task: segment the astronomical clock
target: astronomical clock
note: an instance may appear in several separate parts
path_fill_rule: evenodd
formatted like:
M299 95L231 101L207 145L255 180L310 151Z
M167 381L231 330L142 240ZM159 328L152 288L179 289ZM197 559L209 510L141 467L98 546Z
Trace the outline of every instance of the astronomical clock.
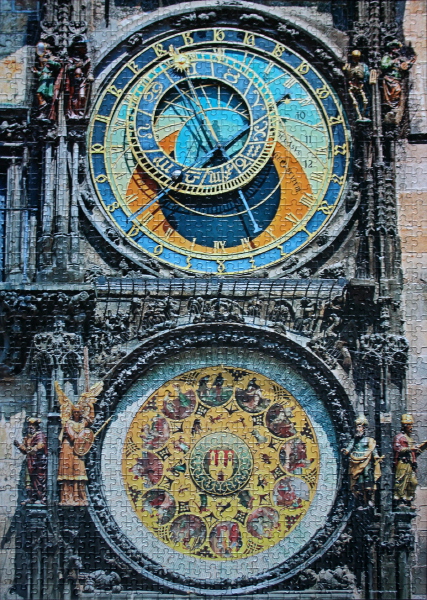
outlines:
M398 454L403 431L411 446L412 417L405 400L416 396L414 387L406 389L409 342L404 338L403 273L410 261L399 241L397 198L404 187L402 147L416 160L402 140L411 128L413 143L422 140L420 119L406 115L410 73L419 75L414 48L421 43L413 32L418 3L381 0L220 2L136 0L44 0L32 60L27 46L0 60L12 80L5 91L23 105L0 107L0 280L1 394L7 400L0 423L0 439L4 441L5 549L9 548L0 595L35 599L127 597L172 598L196 597L295 598L409 598L411 581L420 589L421 566L411 558L411 522L415 523L415 458L427 445L414 446L412 467ZM37 21L36 11L24 11L12 2L11 14ZM414 44L404 46L403 22ZM24 29L8 46L26 38Z
M102 231L113 231L119 251L136 262L155 261L162 272L197 282L197 278L245 279L260 270L276 273L284 261L313 247L321 248L320 235L339 225L348 185L352 147L347 118L338 95L309 58L267 36L231 27L202 27L155 37L123 54L106 58L99 68L107 73L96 90L87 135L89 181L96 206L94 224ZM198 316L199 331L175 335L175 351L139 370L138 350L129 363L132 375L118 367L123 385L104 417L109 422L98 441L97 460L89 471L89 491L93 505L93 518L112 548L141 575L178 590L217 594L225 587L247 593L284 580L333 543L347 515L339 480L342 476L334 409L323 402L324 384L309 381L310 364L296 351L272 341L276 352L262 347L263 331L253 332L259 346L246 354L244 336L245 317L236 320L244 326L225 341L221 334L237 324L233 314L226 316L220 303L196 307L202 300L193 297L194 313L207 311L207 317ZM292 310L286 302L277 305L276 312ZM308 326L302 315L298 329ZM161 330L154 311L153 324ZM223 320L222 327L207 323ZM178 324L185 324L177 311Z
M282 580L291 563L295 569L331 544L337 533L337 522L331 519L331 511L338 506L341 511L340 527L346 520L342 492L339 488L340 467L333 413L325 406L321 394L302 376L297 367L255 349L248 356L243 349L225 344L212 348L201 346L192 348L184 343L179 356L173 354L141 376L133 366L135 379L114 406L114 412L99 450L99 474L92 470L89 488L93 504L93 517L115 550L128 559L137 571L157 581L159 567L162 583L186 591L193 589L214 594L224 585L243 591L251 591ZM123 383L129 379L123 372Z
M109 78L94 106L88 135L88 149L91 178L104 219L138 255L148 255L168 267L197 275L244 275L259 269L270 268L305 248L327 227L340 205L348 178L351 146L346 117L337 95L317 69L292 49L262 35L231 28L193 29L172 35L145 47L120 65Z

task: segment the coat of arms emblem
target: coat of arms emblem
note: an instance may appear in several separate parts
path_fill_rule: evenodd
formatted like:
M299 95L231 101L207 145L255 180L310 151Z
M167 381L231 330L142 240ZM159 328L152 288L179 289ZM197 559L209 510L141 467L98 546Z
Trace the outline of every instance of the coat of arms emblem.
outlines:
M225 481L231 478L235 470L236 462L236 458L234 450L230 449L212 449L207 453L208 471L210 476L217 481Z

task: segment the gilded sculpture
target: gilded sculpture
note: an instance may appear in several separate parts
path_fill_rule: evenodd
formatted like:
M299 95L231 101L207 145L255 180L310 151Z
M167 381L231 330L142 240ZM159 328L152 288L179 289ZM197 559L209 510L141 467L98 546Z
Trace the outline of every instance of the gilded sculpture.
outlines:
M94 405L103 388L103 382L98 382L81 395L77 403L73 404L60 387L59 382L54 382L60 408L62 429L59 438L61 445L59 457L58 478L60 485L60 506L87 506L86 483L88 479L85 466L84 457L91 448L95 435L90 428L95 418Z
M401 418L401 431L394 438L393 443L395 472L394 493L394 500L401 505L410 507L413 500L418 483L416 475L417 467L417 458L423 451L427 449L427 440L417 445L411 436L414 422L414 417L410 414L403 414Z

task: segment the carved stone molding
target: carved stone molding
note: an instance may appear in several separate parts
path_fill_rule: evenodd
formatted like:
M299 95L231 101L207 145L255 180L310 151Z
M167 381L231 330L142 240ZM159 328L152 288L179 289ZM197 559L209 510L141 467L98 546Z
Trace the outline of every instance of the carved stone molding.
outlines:
M81 334L94 309L93 290L76 292L70 290L64 291L40 290L0 291L0 332L3 344L0 360L1 367L4 372L19 372L24 366L34 339L33 358L44 356L43 361L47 364L58 366L62 360L62 352L59 348L64 341L64 348L81 347Z
M339 339L346 298L346 280L292 280L272 282L253 282L241 285L236 282L221 283L217 280L207 281L185 280L99 279L94 282L98 299L94 319L90 322L88 343L93 369L101 369L100 374L105 374L122 356L125 348L158 332L189 324L206 323L242 323L259 325L280 332L291 332L307 340L315 340L314 351L324 358L329 354L335 366L342 357L342 349L337 349L336 343Z
M361 350L363 353L363 359L374 364L387 365L392 365L405 369L408 359L409 344L405 337L397 335L373 333L362 336L361 341Z

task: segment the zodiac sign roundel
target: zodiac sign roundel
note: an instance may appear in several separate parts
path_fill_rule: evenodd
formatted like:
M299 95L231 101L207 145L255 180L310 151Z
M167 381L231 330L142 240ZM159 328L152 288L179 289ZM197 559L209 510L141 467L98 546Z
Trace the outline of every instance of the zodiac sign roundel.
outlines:
M122 475L127 496L138 519L157 539L176 551L204 560L223 561L250 557L278 544L303 520L316 494L319 474L319 448L314 428L307 413L289 391L266 376L253 371L226 365L216 365L182 373L160 386L147 398L134 416L126 435L122 458Z

